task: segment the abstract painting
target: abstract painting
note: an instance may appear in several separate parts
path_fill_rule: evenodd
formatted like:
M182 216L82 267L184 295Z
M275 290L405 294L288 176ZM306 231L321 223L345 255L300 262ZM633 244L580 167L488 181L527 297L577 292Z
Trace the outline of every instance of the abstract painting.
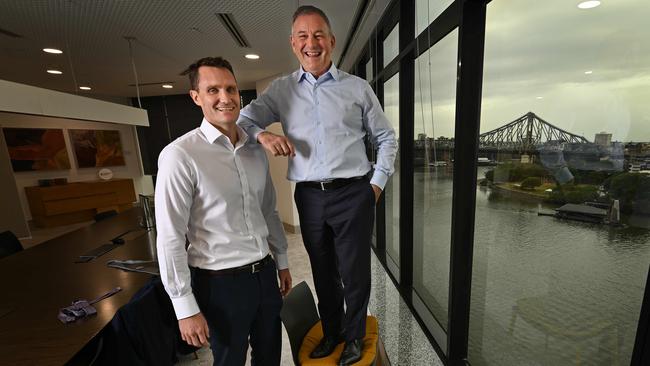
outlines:
M66 147L62 129L11 128L4 128L3 130L11 161L14 172L70 169L70 162Z
M81 168L116 166L126 165L125 163L119 131L113 130L82 130L70 129L70 136L75 154L78 167Z

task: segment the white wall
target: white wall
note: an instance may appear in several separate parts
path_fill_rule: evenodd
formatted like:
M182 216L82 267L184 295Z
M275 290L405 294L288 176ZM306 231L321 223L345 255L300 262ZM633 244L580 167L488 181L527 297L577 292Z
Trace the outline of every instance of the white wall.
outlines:
M0 80L0 111L69 118L134 125L149 126L148 117L146 110L85 97L12 82Z
M31 215L26 198L24 187L38 185L38 179L67 178L69 182L96 180L99 168L77 168L68 129L118 130L120 134L126 166L107 167L113 171L115 178L133 178L135 185L136 193L151 193L153 189L148 190L151 183L143 175L136 135L135 126L112 123L84 121L66 118L48 117L14 113L0 112L0 127L39 128L53 128L62 129L71 166L70 170L14 172L18 195L26 218L31 220ZM2 192L2 195L13 194L10 192Z
M299 228L299 221L297 209L293 198L293 194L295 190L295 183L287 180L287 176L288 158L284 157L275 157L267 152L272 179L276 190L278 211L281 219L284 223L294 228ZM260 95L268 86L273 80L282 75L278 74L265 79L260 80L256 82L256 86L257 94ZM284 135L280 122L270 125L267 130L277 134Z

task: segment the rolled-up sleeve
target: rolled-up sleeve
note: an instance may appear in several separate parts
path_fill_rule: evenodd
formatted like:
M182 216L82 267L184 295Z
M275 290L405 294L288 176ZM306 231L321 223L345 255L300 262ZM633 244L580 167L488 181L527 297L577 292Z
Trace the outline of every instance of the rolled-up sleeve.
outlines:
M191 280L185 243L196 177L193 170L191 161L183 151L174 146L167 146L161 153L159 157L155 193L155 208L157 235L157 252L161 278L166 291L171 299L177 318L182 319L197 314L200 310L192 291Z

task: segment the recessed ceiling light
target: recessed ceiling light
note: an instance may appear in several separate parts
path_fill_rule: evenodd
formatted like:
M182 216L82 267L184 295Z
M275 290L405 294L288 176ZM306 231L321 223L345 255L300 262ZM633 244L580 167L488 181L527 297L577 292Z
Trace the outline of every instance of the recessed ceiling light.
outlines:
M91 90L91 87L85 86L80 86L79 89L84 90Z
M601 3L601 1L595 0L591 0L589 1L584 1L578 4L578 8L583 9L589 9L594 8L600 5Z
M49 69L48 68L47 73L59 75L63 73L62 72L58 70L53 69Z
M543 99L543 96L537 96L536 99Z
M588 75L593 73L593 71L592 70L588 70L588 71L583 72Z
M253 60L256 60L260 58L260 56L256 54L247 54L246 53L245 58Z
M43 51L47 53L56 54L62 54L63 52L61 50L53 48L44 48Z
M162 87L168 89L174 88L173 87L173 85L169 84L163 84Z

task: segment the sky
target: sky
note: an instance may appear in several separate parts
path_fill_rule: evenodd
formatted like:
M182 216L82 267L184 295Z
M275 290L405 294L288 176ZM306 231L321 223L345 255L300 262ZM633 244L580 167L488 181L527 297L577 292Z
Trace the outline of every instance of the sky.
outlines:
M650 17L650 3L646 0L602 0L601 5L584 11L576 6L581 1L567 0L494 0L488 5L484 69L481 132L486 132L501 126L531 111L558 127L593 141L595 134L604 131L613 134L613 141L650 141L650 32L645 24ZM419 57L416 64L415 117L415 136L423 132L429 135L453 137L458 30L455 30ZM395 103L397 96L387 95L398 91L385 90L385 96ZM389 109L397 107L386 102L387 113L396 114Z

